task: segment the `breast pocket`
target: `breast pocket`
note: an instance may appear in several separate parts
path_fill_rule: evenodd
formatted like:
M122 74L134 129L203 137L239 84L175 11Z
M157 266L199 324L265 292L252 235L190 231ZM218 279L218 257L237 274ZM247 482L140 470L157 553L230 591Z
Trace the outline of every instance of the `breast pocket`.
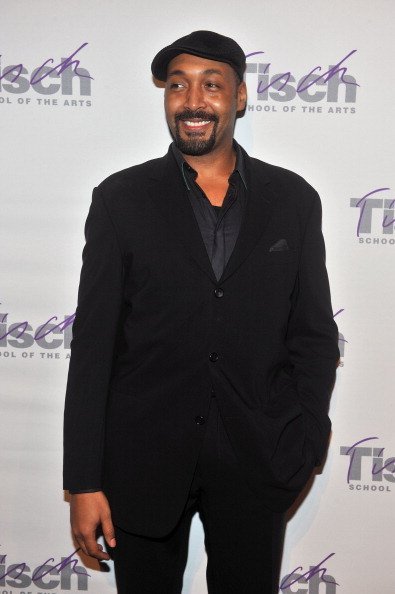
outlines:
M292 264L296 263L297 257L297 252L294 250L287 249L285 250L276 250L270 251L268 250L260 254L262 265L281 265Z

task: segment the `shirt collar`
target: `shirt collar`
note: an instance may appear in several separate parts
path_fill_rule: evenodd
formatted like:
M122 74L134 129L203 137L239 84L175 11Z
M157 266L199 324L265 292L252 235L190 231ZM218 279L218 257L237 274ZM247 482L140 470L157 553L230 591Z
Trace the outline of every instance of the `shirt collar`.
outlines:
M181 152L175 144L174 141L171 145L172 152L180 168L186 188L189 190L191 189L187 177L187 172L194 174L194 177L197 177L197 173L185 160ZM239 144L233 138L233 146L236 152L236 161L234 170L231 175L232 175L236 172L238 173L244 185L245 189L247 189L244 157Z

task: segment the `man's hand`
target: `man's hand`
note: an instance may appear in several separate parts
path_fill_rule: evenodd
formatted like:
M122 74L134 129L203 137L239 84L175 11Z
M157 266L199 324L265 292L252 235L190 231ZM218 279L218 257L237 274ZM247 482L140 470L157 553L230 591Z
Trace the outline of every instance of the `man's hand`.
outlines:
M108 545L112 548L116 546L114 526L112 522L110 509L108 501L106 497L102 491L90 493L72 494L70 502L71 525L74 536L84 553L99 560L107 560L111 558L103 549L102 545L98 544L96 540L96 529L101 525L104 537Z

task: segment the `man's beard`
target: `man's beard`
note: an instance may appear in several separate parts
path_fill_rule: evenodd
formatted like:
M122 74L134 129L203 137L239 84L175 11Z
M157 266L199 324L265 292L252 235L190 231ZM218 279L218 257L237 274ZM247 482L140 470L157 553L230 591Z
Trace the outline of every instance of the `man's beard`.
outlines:
M219 117L201 110L194 112L186 110L175 116L175 134L173 135L175 143L179 150L184 154L194 156L200 156L210 153L214 147L216 142L216 134ZM185 139L181 138L179 127L180 121L187 121L192 119L197 119L214 122L213 128L209 138L205 140L203 138L204 133L196 131L187 132L189 138Z

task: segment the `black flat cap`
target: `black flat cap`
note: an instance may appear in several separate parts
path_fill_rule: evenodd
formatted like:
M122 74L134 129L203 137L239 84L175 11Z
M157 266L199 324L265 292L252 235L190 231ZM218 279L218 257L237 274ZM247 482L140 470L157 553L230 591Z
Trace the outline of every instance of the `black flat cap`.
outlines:
M214 32L201 30L194 32L177 40L170 45L160 50L153 60L151 66L151 71L155 78L161 81L166 81L167 77L167 68L170 61L179 54L185 53L204 58L227 63L235 70L242 81L246 63L245 54L239 45L232 39Z

